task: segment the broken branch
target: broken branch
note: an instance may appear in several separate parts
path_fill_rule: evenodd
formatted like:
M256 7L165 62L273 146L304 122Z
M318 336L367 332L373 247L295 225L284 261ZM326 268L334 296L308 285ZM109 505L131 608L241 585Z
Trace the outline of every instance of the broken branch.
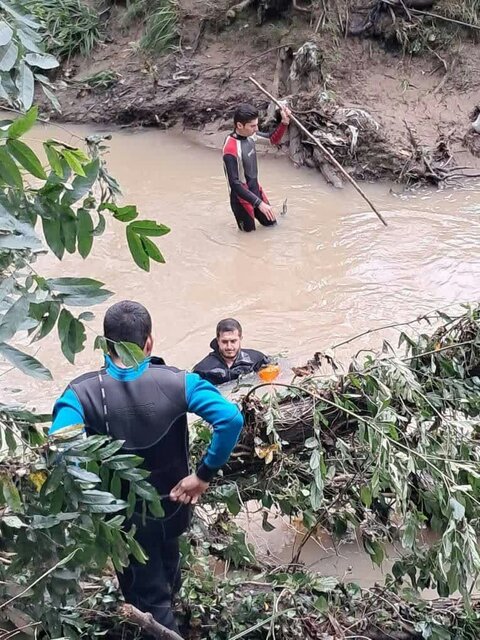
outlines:
M143 630L160 640L183 640L183 638L177 633L165 627L154 619L151 613L145 613L130 604L125 604L120 607L120 613L124 618L140 627Z

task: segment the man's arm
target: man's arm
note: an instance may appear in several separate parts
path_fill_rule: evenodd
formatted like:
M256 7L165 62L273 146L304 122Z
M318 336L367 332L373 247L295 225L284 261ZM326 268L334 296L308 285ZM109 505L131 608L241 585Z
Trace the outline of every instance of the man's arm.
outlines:
M266 355L261 352L258 352L259 354L258 360L255 363L254 367L254 371L257 372L263 367L270 364L271 360L270 356Z
M238 161L236 156L226 153L223 157L226 175L231 189L234 194L250 203L254 208L259 206L261 199L244 186L240 180L238 170Z
M264 143L269 143L273 145L279 145L288 128L290 121L291 112L288 107L284 107L280 112L281 116L281 121L280 123L271 134L258 132L256 135L257 142Z
M53 411L53 417L52 424L49 430L49 436L61 429L80 424L84 424L85 420L83 408L75 393L68 387L55 403Z
M195 504L200 496L208 487L209 483L216 473L227 461L236 444L243 426L243 417L237 406L228 400L212 385L195 374L186 373L186 390L188 411L196 414L212 425L213 431L212 439L205 455L197 468L196 472L180 481L172 490L170 496L172 500L182 502Z
M280 123L275 129L272 133L259 132L255 134L256 141L263 144L279 145L288 127L286 124Z

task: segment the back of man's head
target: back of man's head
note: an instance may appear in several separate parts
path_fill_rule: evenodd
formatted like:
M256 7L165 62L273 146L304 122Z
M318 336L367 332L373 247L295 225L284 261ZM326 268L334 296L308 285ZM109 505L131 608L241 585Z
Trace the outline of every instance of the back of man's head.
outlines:
M238 123L244 125L247 123L257 119L259 115L258 110L252 105L244 103L237 106L234 113L234 126L236 127Z
M143 349L152 331L152 322L151 317L147 309L139 303L133 301L125 300L117 303L110 307L107 311L104 318L104 335L107 340L109 351L114 354L114 344L118 342L128 342L136 344Z
M216 330L216 334L217 340L220 336L220 335L226 332L238 331L239 336L242 337L242 328L239 322L232 318L222 319L217 325Z

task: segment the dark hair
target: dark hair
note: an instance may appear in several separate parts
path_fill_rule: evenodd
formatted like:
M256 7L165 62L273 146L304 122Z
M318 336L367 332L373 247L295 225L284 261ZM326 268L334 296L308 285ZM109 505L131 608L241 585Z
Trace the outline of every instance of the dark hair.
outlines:
M258 110L252 105L243 103L239 105L235 110L234 115L234 127L239 123L243 125L254 120L258 118Z
M219 338L222 333L227 332L234 331L238 331L240 338L242 335L242 328L239 322L232 318L222 319L217 325L216 330L216 337Z
M104 335L107 340L109 350L113 355L115 352L114 343L119 342L128 342L136 344L143 349L148 337L151 333L152 329L152 322L151 317L147 309L139 303L133 301L125 300L117 303L110 307L107 311L104 318Z

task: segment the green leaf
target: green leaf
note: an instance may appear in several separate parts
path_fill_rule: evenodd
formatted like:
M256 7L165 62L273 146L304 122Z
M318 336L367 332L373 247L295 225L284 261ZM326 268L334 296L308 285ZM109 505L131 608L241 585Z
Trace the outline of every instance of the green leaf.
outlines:
M451 497L449 502L452 512L452 516L455 521L459 521L463 519L465 516L465 507L459 502L455 499Z
M60 218L56 218L52 219L42 218L42 226L46 242L57 258L61 260L63 256L65 248L62 239Z
M320 508L323 502L323 493L319 489L315 481L310 484L310 501L313 509L316 511Z
M66 251L71 254L75 253L77 240L77 218L71 209L69 209L62 213L60 219L61 231L61 235Z
M2 523L11 528L13 528L17 529L26 527L26 525L16 516L4 516L0 521Z
M114 218L122 222L129 222L137 218L138 212L136 206L132 205L128 205L123 207L119 207L113 203L104 203L99 207L98 211L108 210L114 213Z
M22 511L22 501L19 493L11 478L4 476L0 476L0 484L7 506L13 511L17 512Z
M81 482L90 484L94 483L96 484L100 482L99 476L93 473L87 471L79 467L73 466L69 466L66 471L77 480Z
M17 27L16 33L20 41L27 51L39 53L43 53L40 48L36 43L36 41L40 41L41 39L37 33L29 30L29 32L26 31Z
M73 181L70 190L66 191L62 199L62 204L71 205L81 199L87 194L88 194L97 179L99 170L99 159L96 159L83 167L85 172L85 176L77 175Z
M110 491L116 498L120 498L121 496L121 490L122 486L121 479L117 473L113 473L110 485Z
M108 444L104 447L98 450L98 456L101 461L105 460L116 454L123 446L123 441L115 441Z
M46 180L47 176L37 156L26 144L19 140L11 139L7 141L7 148L10 153L17 161L20 165L33 175L39 179Z
M161 263L165 263L165 260L162 254L156 245L148 237L142 236L141 241L144 249L148 256L155 261Z
M134 222L129 225L129 226L136 234L146 236L162 236L170 232L170 228L162 224L158 224L156 221L146 220Z
M24 321L29 309L30 304L28 300L25 296L20 296L0 320L0 343L9 340L14 336L22 322Z
M69 362L74 363L74 354L71 352L69 344L69 335L70 325L74 319L73 315L66 309L62 309L58 322L58 333L61 344L62 351Z
M131 537L128 544L130 552L134 557L140 564L145 564L148 558L145 554L143 550L136 540L132 537Z
M363 503L367 508L370 508L372 503L372 494L371 489L367 486L362 486L360 490L360 496Z
M13 35L13 31L11 28L5 21L1 20L0 23L0 46L2 46L8 44L11 40Z
M312 452L309 463L311 469L313 470L317 469L320 465L321 458L321 454L319 450L315 448Z
M18 168L7 151L5 147L0 147L0 180L9 185L18 188L20 191L23 187L22 177Z
M94 350L100 349L101 350L106 354L108 353L108 346L106 338L102 336L96 336L94 343Z
M141 348L136 344L128 342L119 342L115 344L115 350L118 356L126 367L137 367L144 361L146 356Z
M133 231L129 225L126 230L127 240L130 252L136 264L142 269L149 272L150 266L150 262L149 257L146 252L141 241L140 237Z
M79 209L77 216L77 221L78 250L83 259L87 257L91 250L93 242L93 221L88 211L84 209Z
M25 60L28 65L38 67L42 69L52 69L58 67L59 63L57 59L51 54L27 53L25 56Z
M106 465L112 470L119 471L124 470L131 469L137 466L143 462L143 458L132 454L121 454L116 456L110 460L104 461L104 465Z
M43 143L44 149L53 172L59 177L63 179L64 173L60 155L56 149L48 143Z
M87 291L78 291L77 293L65 294L62 297L64 304L68 306L91 306L102 303L113 295L111 291L104 289L95 289Z
M75 154L73 150L68 149L64 149L61 154L67 163L74 173L81 176L86 177L85 171L80 160L78 159L77 154Z
M91 278L62 277L60 278L48 278L45 282L48 288L58 293L75 294L79 293L79 288L92 290L95 289L99 289L104 286L104 283L98 280Z
M42 91L58 113L62 113L61 107L60 103L55 95L48 87L43 84L41 84Z
M17 118L10 126L8 129L8 137L11 139L15 139L20 137L30 130L36 122L38 115L38 107L34 106L28 110L26 114Z
M0 72L10 72L14 66L17 60L18 54L18 48L14 42L10 42L10 43L4 46L0 47Z
M38 30L39 24L30 18L18 12L11 6L13 4L10 2L5 2L4 0L0 0L0 6L8 13L15 18L16 21L21 23L35 30Z
M5 343L0 343L0 354L26 375L40 379L51 380L52 378L50 371L45 367L35 358Z
M127 503L122 500L118 500L114 502L109 504L93 504L89 505L89 512L94 513L103 513L105 514L110 513L114 513L123 510L127 509Z
M152 501L148 503L148 508L152 515L158 518L161 518L165 516L165 512L161 503L160 499L156 500L158 501Z
M33 74L29 66L22 61L19 66L19 71L16 80L16 84L19 91L19 98L25 110L29 110L32 105L34 93L34 79Z
M86 337L85 329L83 323L77 319L66 309L62 309L58 322L58 332L61 344L62 352L70 363L74 364L76 354L83 350Z
M274 526L268 522L268 515L269 515L267 511L264 511L262 517L262 529L267 532L270 532L276 529Z
M105 216L104 216L100 213L98 213L98 221L97 225L94 229L93 234L95 236L100 236L104 233L106 226L106 221Z

